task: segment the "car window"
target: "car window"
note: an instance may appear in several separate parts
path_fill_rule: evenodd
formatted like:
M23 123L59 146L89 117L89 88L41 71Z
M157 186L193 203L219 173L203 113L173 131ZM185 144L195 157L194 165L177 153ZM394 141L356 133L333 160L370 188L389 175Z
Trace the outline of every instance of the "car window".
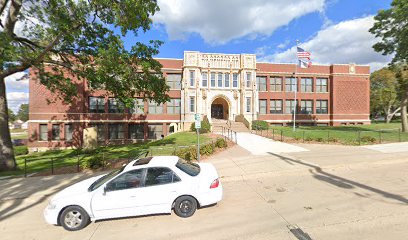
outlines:
M171 169L167 168L162 168L156 167L158 168L148 168L145 182L145 186L150 186L166 184L180 181L180 179Z
M185 160L181 158L180 157L176 165L177 169L178 168L184 172L191 176L197 176L200 172L200 167L199 165L194 163L188 162Z
M108 191L112 191L128 189L141 187L142 185L143 169L136 169L138 170L134 170L126 172L117 177L107 184L106 189Z
M125 167L122 167L122 168L115 170L111 172L110 173L103 176L97 180L93 183L91 185L88 189L88 191L92 191L96 189L102 185L106 182L118 175L122 172Z

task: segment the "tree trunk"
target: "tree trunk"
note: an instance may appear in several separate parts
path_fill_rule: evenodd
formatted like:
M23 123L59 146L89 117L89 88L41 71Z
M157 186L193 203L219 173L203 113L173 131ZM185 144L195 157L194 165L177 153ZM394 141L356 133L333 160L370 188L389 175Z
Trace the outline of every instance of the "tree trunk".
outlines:
M10 131L8 125L8 111L6 95L5 82L4 78L0 78L0 171L9 170L15 170L16 166L16 162L14 156L13 146L12 145Z
M407 114L408 96L408 92L407 92L404 97L402 101L401 102L401 116L402 128L402 132L407 132L408 130L408 123Z

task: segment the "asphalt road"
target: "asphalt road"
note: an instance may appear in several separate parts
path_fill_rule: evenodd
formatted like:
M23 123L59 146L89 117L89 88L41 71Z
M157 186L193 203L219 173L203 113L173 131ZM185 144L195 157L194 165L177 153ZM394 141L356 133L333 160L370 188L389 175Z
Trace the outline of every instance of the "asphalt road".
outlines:
M396 155L372 152L352 147L344 158L348 164L340 164L341 158L328 162L327 158L335 149L324 151L325 146L310 146L311 152L302 160L302 153L290 155L253 156L239 147L232 148L207 160L215 164L221 175L224 188L224 199L217 205L198 210L193 217L186 219L179 218L175 214L150 216L101 221L91 224L83 230L75 232L68 232L59 227L48 225L43 220L42 213L50 196L57 190L85 177L81 175L66 175L42 178L0 180L0 232L2 240L19 239L141 239L303 239L407 239L408 220L408 153ZM368 156L377 156L378 161L371 161ZM339 153L344 151L339 147Z

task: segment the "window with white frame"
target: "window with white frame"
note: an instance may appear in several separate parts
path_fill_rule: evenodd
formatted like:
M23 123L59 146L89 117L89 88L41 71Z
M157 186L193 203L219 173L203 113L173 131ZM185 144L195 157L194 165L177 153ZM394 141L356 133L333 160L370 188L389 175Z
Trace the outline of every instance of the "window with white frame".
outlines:
M297 82L296 84L297 79L293 77L287 77L285 80L285 91L288 92L293 92L297 91Z
M295 100L286 100L285 103L285 113L288 114L294 114L294 108L296 104L295 105Z
M133 108L130 109L130 113L133 114L144 114L144 100L142 99L134 99L134 104Z
M48 128L47 124L40 124L39 127L39 141L47 141L48 139Z
M259 100L259 113L262 114L266 114L267 112L267 101L266 99L263 99Z
M111 113L124 113L125 107L123 103L118 99L114 98L109 98L108 101L108 112Z
M249 112L251 112L251 97L246 97L246 110L247 114Z
M210 76L211 76L210 82L211 86L211 87L215 87L216 75L216 74L212 72Z
M151 114L161 114L163 113L163 109L162 104L159 104L152 100L150 100L148 106L148 113Z
M266 91L267 89L266 84L266 80L267 78L262 76L258 76L256 77L257 89L259 91Z
M305 114L312 114L313 112L313 100L301 100L300 113Z
M170 99L169 103L168 101L167 104L167 114L180 114L180 107L181 99Z
M202 75L202 87L207 87L208 85L208 74L207 72L203 72Z
M105 113L105 101L104 97L89 97L89 112L92 113Z
M223 74L222 73L218 73L217 76L217 85L220 89L222 87L223 79L222 78Z
M190 100L189 104L190 110L191 113L195 112L195 97L190 97L190 99L188 100Z
M301 92L313 92L313 78L301 78Z
M270 111L269 109L270 114L282 114L283 111L282 106L282 100L270 100Z
M108 132L109 134L109 139L124 139L124 124L119 123L115 124L117 123L113 124L109 124Z
M233 73L233 88L237 88L238 86L238 77L239 79L238 73Z
M52 137L51 139L54 141L56 141L60 140L60 125L58 124L53 124L52 127L52 134L51 138Z
M166 78L167 84L170 88L171 89L181 89L181 84L182 76L181 74L169 73L168 73Z
M247 73L246 74L246 87L249 88L251 87L251 78L252 74L249 72Z
M328 92L328 79L326 78L317 78L316 81L316 92L319 92L324 93Z
M282 77L270 77L270 91L277 92L281 92L282 90Z
M224 87L229 88L230 86L230 74L229 73L225 73L224 76Z
M328 112L328 100L316 100L316 114L327 114Z
M189 73L190 87L194 87L195 85L195 71L190 71Z
M160 139L163 134L163 124L149 124L148 127L148 139Z
M73 137L73 125L71 124L65 124L64 127L65 133L64 131L65 141L72 141Z

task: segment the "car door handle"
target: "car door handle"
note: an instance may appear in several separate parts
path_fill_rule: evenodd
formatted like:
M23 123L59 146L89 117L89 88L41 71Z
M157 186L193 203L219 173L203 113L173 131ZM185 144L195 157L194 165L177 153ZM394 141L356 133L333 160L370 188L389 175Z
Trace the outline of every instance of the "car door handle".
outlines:
M136 196L130 196L130 198L136 198Z

